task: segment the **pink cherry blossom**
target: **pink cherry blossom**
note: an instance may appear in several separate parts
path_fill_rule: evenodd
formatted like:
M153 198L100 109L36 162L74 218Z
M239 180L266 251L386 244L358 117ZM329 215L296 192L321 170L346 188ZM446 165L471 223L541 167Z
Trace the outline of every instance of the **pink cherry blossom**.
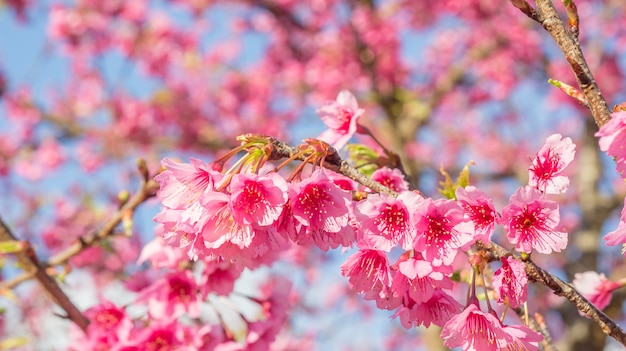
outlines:
M91 320L87 331L89 339L111 346L119 341L128 339L133 326L131 319L127 315L125 310L116 306L107 300L103 300L100 304L90 308L84 312L85 316Z
M200 300L198 296L199 288L196 283L195 278L189 270L185 270L168 274L164 277L158 280L145 289L140 292L136 302L148 301L148 312L153 318L160 319L167 317L175 318L185 313L192 318L197 318L200 314Z
M460 303L457 302L455 298L449 295L441 289L437 289L427 301L423 303L415 305L414 309L416 318L423 326L428 327L432 324L443 327L446 322L450 320L450 318L462 311L463 307Z
M608 279L603 273L599 273L591 271L580 273L576 273L573 282L574 287L586 298L598 308L601 310L608 306L611 300L613 291L621 285Z
M161 164L167 169L154 178L160 184L160 189L157 195L165 207L173 209L183 209L187 208L192 204L211 186L223 176L220 173L214 170L208 165L197 159L190 159L190 163L178 163L168 158L164 158Z
M567 233L557 230L560 221L559 208L558 204L554 201L546 200L540 192L529 186L521 187L510 197L509 204L503 209L501 218L498 222L505 227L509 241L515 245L516 250L523 252L530 253L533 249L541 253L548 254L554 251L558 252L564 249L567 245Z
M294 194L290 196L290 205L296 228L294 241L301 244L305 244L311 240L319 247L324 250L340 246L349 246L354 240L354 232L349 223L349 208L351 204L350 194L337 186L326 175L322 168L313 172L310 177L294 185Z
M608 246L613 246L626 244L626 197L624 200L624 206L622 210L618 226L615 230L610 232L606 234L603 238Z
M430 260L437 265L450 265L453 261L459 249L472 242L473 225L464 215L463 211L456 201L446 200L442 199L434 200L427 198L421 203L416 214L416 221L417 235L414 244L414 249L418 252L422 252L425 259Z
M370 299L383 298L388 296L392 278L389 269L389 263L384 252L370 249L361 249L347 259L347 260L341 267L341 274L345 277L349 278L350 287L355 291L359 293L365 293L365 298Z
M389 188L397 192L408 191L409 189L409 184L404 178L402 172L398 169L391 169L387 167L382 167L373 172L371 179L376 181Z
M423 303L430 299L436 290L441 289L452 289L452 282L448 277L452 274L452 270L447 266L433 266L431 262L423 260L418 253L417 258L409 258L397 264L398 271L394 276L392 286L395 295L404 296L405 299L409 298L415 303Z
M338 95L336 101L325 102L321 107L316 110L317 113L328 128L328 129L317 138L330 144L334 147L338 149L342 148L357 131L358 120L365 110L359 108L356 98L349 91L343 90Z
M454 316L444 325L441 333L441 337L444 341L444 345L451 348L456 347L461 347L464 351L468 350L493 351L501 350L507 346L509 339L508 335L504 330L501 322L493 314L482 312L476 304L470 303L461 313Z
M492 199L481 190L473 186L467 186L466 188L458 187L456 190L456 196L459 204L473 223L475 229L473 241L481 240L484 244L490 242L494 230L496 218L499 216L495 210Z
M505 348L501 349L504 351L539 351L539 342L543 341L543 336L524 325L510 325L508 326L504 326L503 330L508 335L509 341Z
M492 282L494 290L498 297L498 302L503 303L508 302L512 308L515 308L522 305L527 300L528 280L524 267L524 263L517 260L512 256L506 256L501 259L503 265L494 273Z
M547 138L545 143L538 152L529 168L529 185L534 188L547 194L557 194L564 193L567 189L569 185L569 178L562 174L563 170L573 161L575 153L575 146L570 138L562 139L561 134L553 134Z
M285 180L276 173L271 173L264 176L259 176L255 174L238 174L234 175L230 184L231 198L231 208L233 211L233 217L238 223L261 226L269 226L275 223L282 212L282 208L287 200L287 184Z
M599 131L595 133L595 137L600 137L599 144L601 150L606 152L610 156L612 156L617 164L617 170L620 174L626 171L626 148L622 147L626 144L626 111L619 111L611 114L611 119L606 124L601 127Z
M415 224L412 214L416 212L422 198L413 192L407 191L402 193L396 198L391 198L383 194L371 194L365 199L358 203L355 215L359 226L359 241L363 241L369 247L374 249L388 252L397 245L401 245L406 250L410 250L416 234Z

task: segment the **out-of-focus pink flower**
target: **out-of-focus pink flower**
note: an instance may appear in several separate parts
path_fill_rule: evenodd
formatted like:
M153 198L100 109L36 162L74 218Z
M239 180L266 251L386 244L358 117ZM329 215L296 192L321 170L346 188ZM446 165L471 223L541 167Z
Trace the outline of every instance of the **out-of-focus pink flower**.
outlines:
M600 149L605 152L610 156L614 157L615 161L617 164L617 171L623 173L626 169L626 148L623 147L626 145L626 111L619 111L611 114L611 119L596 132L595 136L600 138L599 143Z
M466 188L458 187L456 190L456 195L459 204L474 224L474 236L473 241L481 240L484 243L489 243L494 232L495 222L498 214L495 210L492 199L482 191L472 186L467 186Z
M199 288L196 283L195 279L189 270L185 270L168 274L168 275L156 281L151 285L140 292L137 298L137 302L148 301L148 311L151 317L158 319L171 318L176 318L185 313L192 318L198 317L200 313L200 300L198 296Z
M358 120L365 110L359 108L356 98L349 91L343 90L338 94L336 101L329 101L324 103L321 107L316 110L317 113L328 128L328 129L317 138L330 144L334 147L338 149L342 148L356 132Z
M567 233L556 230L559 225L560 218L558 205L555 201L546 200L540 192L529 186L525 186L518 189L511 197L507 206L503 209L501 218L498 222L505 227L509 241L515 245L515 249L522 252L530 253L533 249L541 253L548 254L554 251L558 252L564 249L567 245Z
M617 228L613 231L606 234L603 238L608 246L614 246L622 244L626 244L626 197L624 200L624 206L622 210L620 220Z
M569 178L562 174L563 170L573 161L575 153L575 146L570 138L562 139L561 134L553 134L547 138L545 143L538 152L529 169L529 185L534 188L547 194L557 194L564 193L567 189L569 185Z
M507 300L512 308L515 308L523 304L527 299L527 286L528 280L525 271L523 263L510 256L501 258L503 266L495 272L493 278L493 287L498 296L498 302L503 303Z
M573 282L574 287L585 297L600 310L604 309L611 301L612 291L620 286L620 284L607 279L605 275L592 271L589 271L581 273L576 273Z

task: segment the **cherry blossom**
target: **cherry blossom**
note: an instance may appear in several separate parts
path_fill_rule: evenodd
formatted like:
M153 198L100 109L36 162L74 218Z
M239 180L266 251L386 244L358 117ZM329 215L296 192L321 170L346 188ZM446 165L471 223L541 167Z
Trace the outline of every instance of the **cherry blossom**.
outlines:
M610 232L606 234L603 238L606 242L607 245L612 246L621 245L626 244L626 198L625 198L618 226L615 230Z
M601 150L606 152L610 156L612 156L617 164L617 171L622 174L626 169L626 153L623 145L626 145L626 111L619 111L611 114L611 119L604 125L594 135L600 138L599 143Z
M357 131L358 121L365 110L359 108L356 98L349 91L343 90L338 94L336 101L330 101L325 103L316 111L322 120L326 125L329 128L317 138L330 144L337 149L342 148Z
M567 233L558 230L560 217L558 204L554 201L546 200L540 192L528 186L519 188L510 198L509 203L502 211L502 216L499 221L505 228L507 233L507 237L511 243L515 245L516 250L523 252L529 253L535 250L541 253L548 254L554 251L562 251L567 245Z
M479 189L473 186L467 186L466 188L458 187L455 193L459 204L471 220L474 225L474 241L480 240L484 243L488 243L490 241L493 234L496 220L499 216L494 207L493 202L489 196Z
M441 336L444 341L444 345L448 347L461 347L463 351L470 350L474 350L487 351L491 350L495 351L504 349L508 345L510 339L507 334L498 318L489 313L482 312L477 304L471 303L460 313L454 316L443 326Z
M414 244L414 249L418 252L422 252L425 259L430 260L436 265L448 265L452 263L459 249L471 243L473 239L472 235L473 229L472 223L465 217L463 211L456 201L439 199L435 200L428 198L421 203L416 214L416 222L417 234Z
M514 308L521 306L527 299L528 279L524 268L524 264L511 256L501 258L502 266L494 273L492 282L494 290L498 298L498 303L503 303L508 302L511 307Z
M354 241L354 232L349 223L349 208L351 204L349 197L349 193L343 190L333 183L324 170L315 170L310 177L294 185L294 193L289 197L291 212L295 221L295 241L299 243L306 243L311 240L318 246L324 250L340 246L348 246Z
M569 183L569 178L561 173L571 163L574 158L575 152L575 146L570 138L564 138L559 134L553 134L547 138L545 144L541 147L529 168L529 185L547 194L558 194L563 193L567 190Z
M573 282L572 282L575 288L592 303L597 306L601 310L608 306L611 300L613 291L621 285L608 279L603 273L599 273L591 271L581 273L576 273Z
M389 197L383 194L373 194L357 204L356 218L359 226L359 240L364 242L371 248L388 252L394 247L398 245L407 250L411 249L416 233L415 224L413 215L417 210L422 200L420 196L412 192L407 191L402 193L395 199Z

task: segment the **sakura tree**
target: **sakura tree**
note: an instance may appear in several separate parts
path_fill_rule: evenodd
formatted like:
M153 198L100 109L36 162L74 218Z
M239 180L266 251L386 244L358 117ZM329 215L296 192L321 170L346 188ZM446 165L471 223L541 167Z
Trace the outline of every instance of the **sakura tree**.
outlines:
M0 60L0 171L4 192L0 208L3 308L1 349L46 350L312 350L316 349L401 350L610 350L625 344L623 300L626 216L624 187L626 118L624 76L626 72L626 5L619 1L482 0L364 1L103 1L81 0L74 2L5 1L0 23L10 35Z

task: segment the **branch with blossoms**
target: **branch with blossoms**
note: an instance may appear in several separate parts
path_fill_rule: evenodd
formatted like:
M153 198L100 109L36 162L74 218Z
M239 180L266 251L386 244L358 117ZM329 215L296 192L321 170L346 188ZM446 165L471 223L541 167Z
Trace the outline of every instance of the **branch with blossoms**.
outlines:
M481 350L492 344L499 350L506 350L512 344L519 348L535 350L544 337L526 326L502 324L487 297L487 313L482 310L476 289L476 282L488 262L499 259L503 265L492 277L493 293L498 303L517 309L527 301L528 279L544 285L569 299L582 311L595 319L607 334L624 343L624 332L574 289L532 262L529 257L532 252L547 254L564 250L567 245L567 234L561 228L558 203L549 199L549 195L565 193L569 186L569 179L563 172L575 156L575 146L570 139L557 134L549 136L528 167L529 183L517 189L500 215L487 194L469 184L469 169L455 181L442 182L444 199L432 199L410 189L400 173L386 172L366 176L340 157L337 151L355 134L369 132L357 123L363 112L352 95L343 90L334 102L327 102L317 112L329 128L316 139L305 139L304 144L294 147L269 136L247 134L239 137L240 145L209 165L193 158L190 164L182 164L166 159L162 162L166 170L155 178L161 188L159 197L165 207L154 219L163 227L163 237L169 244L185 249L192 260L209 257L230 262L241 269L273 262L276 254L288 247L286 240L297 245L313 245L323 250L356 245L358 249L340 268L352 289L377 303L378 308L392 310L405 327L438 325L444 328L441 335L447 347L468 346ZM488 255L470 254L471 277L465 308L451 296L453 264L458 253L467 251L474 245L487 251ZM504 227L508 240L522 256L514 256L491 242L496 223ZM301 161L289 177L284 178L277 173L294 160ZM406 251L395 263L389 262L387 255L396 246ZM243 152L242 156L226 169L227 161ZM268 161L287 160L276 166L269 166ZM340 174L353 182L334 176L323 169ZM479 332L467 325L483 325ZM313 165L313 170L304 170L307 164Z

